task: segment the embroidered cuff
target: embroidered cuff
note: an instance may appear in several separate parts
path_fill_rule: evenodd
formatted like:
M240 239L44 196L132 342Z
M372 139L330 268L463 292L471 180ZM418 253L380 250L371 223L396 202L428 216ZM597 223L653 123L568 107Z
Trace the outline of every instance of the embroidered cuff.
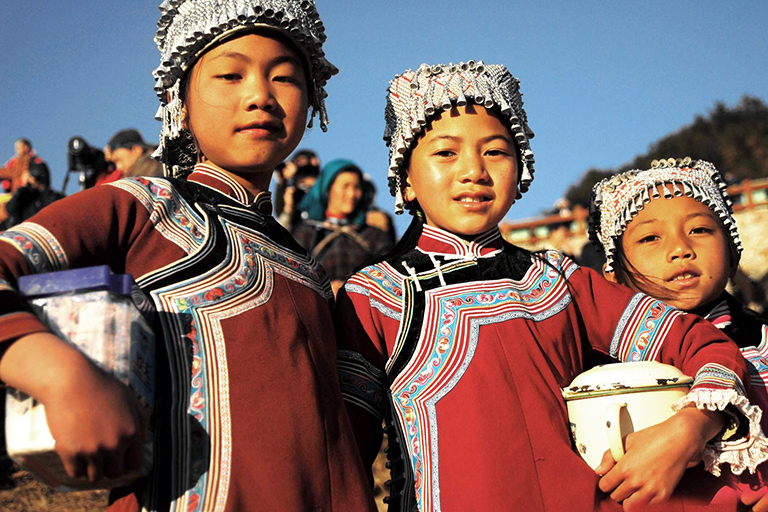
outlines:
M725 463L729 464L732 472L737 475L747 470L751 473L755 472L757 466L768 458L768 441L762 431L760 424L762 412L758 406L751 405L745 396L733 389L694 388L676 403L673 408L677 411L685 407L694 406L701 410L718 411L724 411L728 408L734 409L748 421L748 429L746 435L734 439L713 441L707 444L702 453L702 459L705 465L705 469L716 476L720 476L721 472L720 466Z

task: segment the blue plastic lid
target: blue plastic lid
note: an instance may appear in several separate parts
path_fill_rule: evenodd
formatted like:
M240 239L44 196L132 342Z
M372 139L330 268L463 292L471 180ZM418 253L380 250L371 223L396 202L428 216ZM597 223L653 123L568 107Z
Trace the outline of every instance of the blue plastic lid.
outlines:
M133 277L129 274L122 274L118 275L112 274L110 267L106 265L97 266L39 274L22 276L18 280L18 288L20 293L29 299L33 298L77 292L101 291L105 290L119 296L130 296L132 287L134 283Z

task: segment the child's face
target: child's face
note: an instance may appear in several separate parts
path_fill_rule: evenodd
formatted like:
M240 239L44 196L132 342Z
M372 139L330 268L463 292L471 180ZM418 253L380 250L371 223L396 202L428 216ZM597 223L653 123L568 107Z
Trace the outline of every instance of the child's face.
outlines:
M480 234L496 226L504 217L515 199L517 186L517 162L515 149L510 130L497 116L481 106L469 105L442 112L429 123L411 152L405 196L407 201L418 200L425 214L427 224L460 235L471 236Z
M201 151L212 164L245 178L263 189L267 189L273 168L288 156L301 140L306 125L308 104L307 85L300 58L292 49L276 39L258 34L248 34L229 41L207 52L192 69L186 100L188 126L195 137Z
M692 198L682 196L670 199L661 198L650 201L631 221L622 237L624 254L629 263L643 276L662 289L668 296L663 300L682 310L691 310L707 304L717 298L725 289L731 271L728 242L721 223L715 213L702 203Z

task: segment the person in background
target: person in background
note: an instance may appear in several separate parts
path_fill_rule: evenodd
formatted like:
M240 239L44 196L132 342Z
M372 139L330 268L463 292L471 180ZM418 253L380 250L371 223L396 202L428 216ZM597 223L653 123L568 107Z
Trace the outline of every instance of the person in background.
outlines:
M10 199L11 199L13 195L10 190L11 190L11 180L7 179L2 179L4 180L0 180L0 223L3 223L7 218L7 212L5 206Z
M119 131L110 139L105 150L105 158L114 164L115 170L97 180L97 185L111 182L124 177L147 176L162 176L162 165L151 157L155 147L146 143L138 130L132 128Z
M311 252L312 256L325 268L328 273L334 293L339 289L345 280L368 261L390 249L393 245L387 234L380 229L369 225L366 221L366 215L370 208L372 196L364 194L362 170L349 160L338 159L330 162L322 170L315 184L300 203L299 208L302 212L302 219L292 232L298 243Z
M367 173L363 175L363 196L369 198L370 206L366 214L366 223L370 226L378 228L386 234L388 238L390 246L394 246L397 240L393 217L385 211L376 206L376 188L370 176Z
M315 183L320 172L320 165L318 156L313 150L303 149L297 152L288 160L276 168L275 176L274 213L280 223L290 231L297 222L300 212L297 207L306 193Z
M300 222L301 211L298 207L308 191L313 187L317 180L320 172L319 161L316 155L308 150L302 150L284 164L276 175L280 177L276 193L279 205L274 208L280 224L290 231Z
M22 172L19 182L21 186L17 188L8 202L3 205L6 217L0 225L0 230L5 230L26 220L50 204L64 197L62 193L50 188L50 172L46 163L37 156L29 162L27 169Z
M14 147L15 151L15 155L8 160L4 167L0 168L0 179L5 180L10 180L10 192L13 193L18 187L22 186L21 179L22 174L28 167L29 163L35 156L32 144L29 139L24 138L20 138L15 141Z

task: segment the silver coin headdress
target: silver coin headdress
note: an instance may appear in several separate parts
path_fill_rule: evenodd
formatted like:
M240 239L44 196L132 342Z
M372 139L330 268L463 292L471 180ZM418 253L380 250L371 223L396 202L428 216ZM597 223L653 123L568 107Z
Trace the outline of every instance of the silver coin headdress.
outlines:
M188 131L182 128L182 99L180 95L181 80L197 59L211 46L237 32L251 29L268 28L279 31L295 44L305 57L311 82L308 86L312 110L309 127L316 112L324 132L328 121L324 100L326 96L324 88L328 79L339 71L325 57L322 46L326 38L323 24L319 17L313 0L164 0L160 6L161 15L155 37L155 41L161 53L161 63L153 73L156 80L155 88L161 103L156 118L163 123L158 149L153 156L161 161L167 176L183 176L194 166L197 156L194 141Z
M603 179L593 187L590 220L590 240L601 243L606 255L606 271L612 273L615 259L616 243L634 217L649 201L661 198L668 199L681 196L691 197L709 207L722 222L730 236L730 240L738 256L742 251L742 245L733 215L733 204L726 190L727 186L718 171L712 163L701 160L695 161L688 157L684 159L671 158L653 161L650 170L631 170Z
M534 157L528 141L535 135L528 126L520 89L520 82L502 65L486 65L481 61L470 61L454 64L422 65L415 71L409 69L391 80L388 90L385 117L386 126L384 136L390 152L388 176L390 191L395 198L395 213L402 213L404 205L402 186L405 181L404 159L430 119L444 110L449 110L454 106L464 106L471 102L497 110L509 123L509 127L517 145L520 156L519 183L517 197L527 190L533 178Z

